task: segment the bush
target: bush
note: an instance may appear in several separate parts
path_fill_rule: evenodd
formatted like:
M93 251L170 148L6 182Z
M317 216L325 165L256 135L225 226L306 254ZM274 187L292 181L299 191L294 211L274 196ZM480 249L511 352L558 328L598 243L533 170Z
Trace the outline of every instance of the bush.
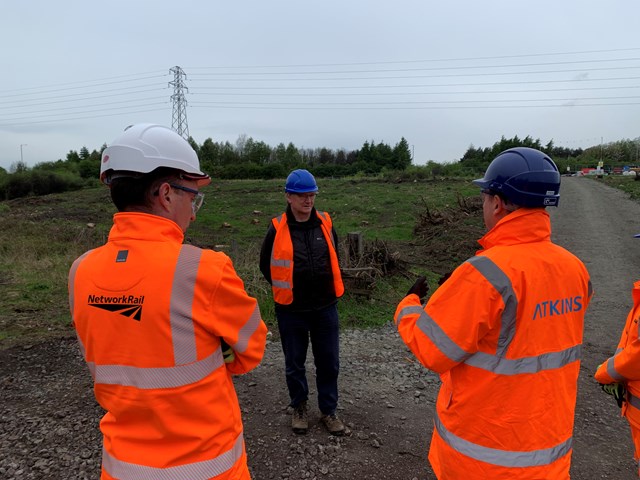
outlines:
M44 195L52 193L61 193L67 191L80 189L84 184L83 180L73 174L38 170L33 170L0 177L0 199L8 200L33 195Z
M83 183L81 179L71 174L58 173L54 172L40 172L34 171L32 174L32 193L35 195L44 195L54 193L60 193L72 190L76 190L82 187Z
M6 200L27 196L31 191L31 185L30 174L24 172L11 174L4 178L2 183L0 186L0 197Z

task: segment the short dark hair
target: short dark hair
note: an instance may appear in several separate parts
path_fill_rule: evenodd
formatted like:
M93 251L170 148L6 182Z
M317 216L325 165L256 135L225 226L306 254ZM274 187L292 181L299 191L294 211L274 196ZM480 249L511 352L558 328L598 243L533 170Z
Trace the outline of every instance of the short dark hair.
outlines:
M109 185L110 189L111 199L119 212L143 210L148 210L152 204L152 197L161 184L167 182L172 182L180 178L181 172L175 169L166 167L160 167L147 174L137 176L123 176L114 178Z
M504 204L507 211L512 212L522 207L514 203L501 192L491 189L482 189L481 192L490 196L496 195L501 198Z

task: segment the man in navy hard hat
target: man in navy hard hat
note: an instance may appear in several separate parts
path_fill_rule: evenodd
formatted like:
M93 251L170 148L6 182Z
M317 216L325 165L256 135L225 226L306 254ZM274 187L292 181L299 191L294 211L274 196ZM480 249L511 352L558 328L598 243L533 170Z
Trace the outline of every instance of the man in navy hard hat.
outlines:
M585 311L593 294L589 273L581 260L551 240L551 221L545 207L558 206L561 178L556 165L548 155L536 149L518 147L501 152L489 165L483 178L472 181L482 191L483 217L487 232L479 241L482 249L454 270L423 306L421 300L428 293L424 277L419 278L396 309L395 320L401 337L424 366L439 374L442 381L437 400L429 457L434 473L439 480L530 479L569 479L573 427Z
M307 403L309 392L305 369L305 364L310 339L316 370L316 382L321 422L332 435L343 435L345 430L343 422L337 417L339 360L339 321L337 309L337 299L344 293L337 252L338 240L329 213L316 210L314 204L318 189L315 179L308 170L296 169L290 173L285 183L286 211L272 220L262 245L260 260L260 269L266 280L271 284L275 305L275 310L285 358L286 379L292 411L292 430L298 434L305 434L309 427Z

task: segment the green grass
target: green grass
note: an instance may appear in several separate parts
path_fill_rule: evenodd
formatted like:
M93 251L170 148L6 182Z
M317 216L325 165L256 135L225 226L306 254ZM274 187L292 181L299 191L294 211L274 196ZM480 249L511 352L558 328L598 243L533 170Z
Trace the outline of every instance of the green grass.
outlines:
M396 183L380 181L373 179L321 179L320 191L316 199L316 209L330 212L339 235L354 231L362 232L367 239L410 241L417 213L422 207L422 199L426 200L431 208L442 208L457 204L457 195L468 196L477 194L477 188L467 181L454 181L444 180ZM203 190L206 194L205 204L199 213L197 221L190 227L189 236L200 243L211 245L230 245L232 241L245 245L262 239L271 218L283 212L286 206L282 180L261 180L215 182ZM231 227L223 227L226 222Z
M0 294L3 300L0 304L0 339L4 345L45 336L71 334L67 295L67 274L72 261L87 250L106 242L115 209L104 186L74 192L0 202ZM410 259L406 274L377 279L370 298L347 293L338 304L343 326L360 328L383 324L391 320L397 304L412 283L411 274L427 273L433 285L438 275L429 268L430 258L420 258L413 232L418 215L427 203L430 209L444 209L458 204L458 196L467 197L478 193L468 180L442 180L406 182L365 179L320 179L316 207L331 213L339 237L343 240L348 232L362 232L366 243L375 240L386 242L401 256ZM264 319L274 330L275 320L270 288L258 269L259 248L271 218L284 211L286 204L283 188L284 180L215 181L204 189L206 196L205 204L187 233L187 240L195 245L224 251L230 256L249 293L258 298Z
M609 175L604 177L596 180L603 182L608 185L621 190L629 194L632 199L639 200L640 198L640 180L635 180L635 177L631 176L615 175Z

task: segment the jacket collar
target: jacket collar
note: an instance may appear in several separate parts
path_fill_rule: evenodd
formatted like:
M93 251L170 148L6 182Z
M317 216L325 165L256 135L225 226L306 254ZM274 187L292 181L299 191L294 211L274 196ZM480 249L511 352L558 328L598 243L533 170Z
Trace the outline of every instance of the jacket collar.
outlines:
M184 235L180 227L174 222L166 218L150 214L138 212L121 212L114 215L113 219L114 223L109 234L109 241L125 238L141 240L158 241L171 241L181 243L184 241Z
M538 208L534 209L526 208L521 208L504 217L489 231L482 238L477 241L483 248L476 253L480 253L484 250L497 246L501 246L521 244L545 241L550 241L551 237L551 224L549 215L544 209Z

